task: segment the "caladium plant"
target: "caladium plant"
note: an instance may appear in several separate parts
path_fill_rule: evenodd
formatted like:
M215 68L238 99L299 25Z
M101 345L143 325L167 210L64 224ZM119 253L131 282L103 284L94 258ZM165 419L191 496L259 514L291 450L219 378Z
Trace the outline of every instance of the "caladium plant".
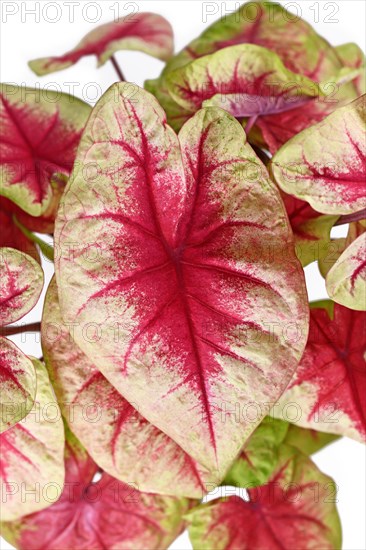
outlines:
M341 534L335 482L320 471L309 456L343 436L366 442L365 379L366 328L365 195L365 57L356 44L330 45L310 25L278 4L254 1L216 22L174 56L170 22L155 13L138 13L95 28L65 55L32 60L29 65L38 76L68 68L86 55L96 55L99 66L111 59L121 82L114 83L93 107L71 95L7 84L1 86L1 120L5 131L0 138L1 165L0 214L1 221L0 310L1 453L0 462L1 534L19 550L115 550L166 549L187 526L194 550L291 550L340 549ZM167 62L160 76L141 88L125 81L114 54L120 50L139 50ZM309 304L303 268L317 260L330 299ZM54 275L45 294L41 323L18 324L39 300L43 285L43 256L54 263ZM30 328L41 331L42 359L27 355L9 338ZM237 495L202 503L209 491L235 490ZM335 238L332 227L349 224L347 237ZM287 411L293 405L301 414L291 418ZM53 246L44 242L41 232L53 238Z

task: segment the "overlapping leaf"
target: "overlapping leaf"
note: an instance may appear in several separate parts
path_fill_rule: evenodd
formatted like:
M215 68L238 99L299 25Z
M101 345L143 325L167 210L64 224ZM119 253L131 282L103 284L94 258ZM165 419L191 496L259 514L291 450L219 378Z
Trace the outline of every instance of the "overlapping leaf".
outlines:
M335 47L335 50L338 56L341 60L344 66L356 69L362 69L359 76L353 81L353 85L354 85L357 91L358 95L362 95L366 93L366 88L365 55L364 53L358 45L354 43L347 43Z
M13 521L24 515L41 510L47 507L59 497L63 488L64 476L63 454L64 450L64 431L60 412L51 387L45 367L40 361L32 359L37 377L37 393L33 408L24 419L0 435L1 454L0 459L0 491L2 506L1 521Z
M0 248L11 248L16 249L30 256L40 263L40 257L37 248L34 243L31 242L14 222L13 213L7 208L8 200L3 197L0 197L0 224L2 228L0 235Z
M54 195L51 183L57 174L69 175L72 169L80 136L90 111L90 106L75 97L58 92L27 88L8 84L3 84L0 90L0 112L2 131L0 142L1 187L0 194L8 198L32 216L39 216L51 208Z
M325 40L306 22L300 18L296 18L281 5L269 2L249 2L244 4L235 12L225 16L206 29L202 34L168 62L160 78L154 81L147 81L145 85L148 90L155 94L168 116L168 121L175 129L179 129L190 114L170 96L168 89L167 80L170 73L205 55L212 54L224 48L241 44L254 44L264 47L278 55L287 69L324 85L324 89L327 96L324 101L313 101L292 110L258 118L257 123L250 134L251 140L267 147L273 152L299 131L321 120L338 106L357 97L357 93L353 84L345 84L340 78L344 64L333 47ZM359 66L353 63L349 65L352 69Z
M364 397L366 390L366 367L364 356L366 349L366 313L354 311L334 303L333 319L330 315L333 303L329 301L322 307L311 308L311 317L309 338L304 354L294 378L274 408L274 415L287 420L286 413L289 404L296 409L296 421L298 425L330 433L348 436L357 440L364 441L366 437L366 405Z
M189 521L189 534L194 548L202 550L224 550L233 549L250 550L254 548L258 550L292 550L296 548L311 550L318 548L325 550L333 550L341 547L341 527L336 505L336 486L332 479L322 473L310 459L293 448L284 445L281 450L280 461L268 484L248 491L250 501L244 501L241 497L233 496L226 499L219 499L193 509L187 516Z
M262 485L268 481L278 463L280 446L285 439L289 425L288 423L270 417L266 417L252 434L244 446L239 456L225 477L224 484L242 487L253 487Z
M62 314L65 322L76 323L74 337L77 343L122 395L137 406L140 413L172 438L196 460L208 469L224 474L255 426L246 418L242 408L239 422L232 410L253 401L262 406L262 418L266 412L266 403L280 395L296 367L307 336L307 309L302 270L294 254L292 236L280 197L261 164L245 141L245 135L239 123L221 109L212 108L201 111L185 125L179 137L166 125L164 113L154 98L140 89L135 103L129 101L127 86L122 84L112 87L98 103L88 123L79 151L79 164L98 161L100 178L90 187L81 170L76 170L63 198L56 225L56 242L62 251L68 242L78 243L73 255L61 254L56 266ZM259 250L265 239L266 252L253 258L253 250Z
M337 435L310 429L303 428L294 424L289 424L284 443L300 450L304 454L311 455L319 451L328 445L338 440L339 436Z
M208 472L198 465L170 438L144 419L115 389L72 340L69 328L63 323L59 307L56 283L52 280L47 292L42 321L42 347L45 359L62 412L72 430L88 450L93 459L108 473L121 481L134 482L143 491L196 498L201 498L221 481L216 472Z
M2 533L5 539L21 550L75 550L101 550L106 548L158 550L168 548L169 544L178 536L183 527L183 515L187 510L189 505L187 500L155 495L139 492L134 485L125 484L116 480L105 473L100 474L97 466L70 433L66 445L65 453L66 469L65 488L59 500L47 509L24 517L17 521L2 523ZM94 479L99 474L99 479Z
M0 396L0 434L18 422L27 415L33 406L34 400L36 393L36 374L31 360L14 344L6 338L0 337L0 385L1 389Z
M321 122L305 130L291 139L272 159L272 170L277 183L284 191L310 203L315 210L328 214L346 214L362 210L366 206L365 191L366 164L365 160L366 154L365 131L366 109L366 94L349 104L338 109Z
M41 268L35 260L29 256L17 250L10 248L0 248L0 327L14 322L20 319L32 309L39 299L43 286L43 272Z
M362 233L354 242L348 246L328 272L326 279L326 286L329 296L336 302L344 306L355 310L366 311L366 233Z
M41 58L29 62L30 68L38 75L43 75L64 69L74 64L84 56L95 55L98 61L98 66L102 65L118 50L134 50L141 51L163 60L167 60L173 53L173 32L171 26L167 20L159 15L151 13L136 13L96 28L86 35L74 49L60 56Z

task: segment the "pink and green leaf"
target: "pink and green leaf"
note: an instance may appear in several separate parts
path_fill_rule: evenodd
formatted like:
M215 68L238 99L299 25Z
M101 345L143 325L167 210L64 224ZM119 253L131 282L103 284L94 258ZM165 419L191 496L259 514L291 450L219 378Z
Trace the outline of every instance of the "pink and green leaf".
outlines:
M186 514L189 524L189 534L193 547L202 550L227 550L231 549L252 550L292 550L297 547L306 550L313 550L318 547L324 550L333 550L340 547L342 538L340 521L336 506L336 491L337 487L332 479L321 472L311 460L294 448L284 445L281 449L280 461L268 484L249 490L249 502L237 496L214 500L207 504L198 506Z
M32 409L26 417L15 425L0 435L1 454L0 459L0 491L2 506L1 521L13 521L25 515L44 509L60 496L64 481L64 466L63 462L64 442L64 430L60 412L44 365L36 359L32 359L36 373L37 383L37 389L36 398Z
M364 139L366 114L366 94L358 99L345 106L338 109L321 122L305 130L294 137L278 151L272 160L272 171L276 181L282 190L308 202L316 211L328 214L347 214L362 210L366 205L365 192L366 162L366 144Z
M347 247L329 271L326 277L326 286L329 296L336 302L348 308L361 311L366 311L366 233L363 233Z
M27 314L36 304L40 296L43 286L44 278L42 269L36 261L31 257L17 250L10 248L0 248L0 327L17 321Z
M201 498L222 481L215 471L211 472L206 471L192 459L170 438L143 418L132 405L121 396L74 342L69 329L62 320L58 300L56 282L52 279L46 295L42 323L42 347L46 363L61 410L71 429L87 449L90 455L103 470L119 480L136 483L141 491L194 498Z
M240 124L222 109L213 108L203 109L185 125L178 137L166 124L164 112L151 95L139 88L134 104L128 100L128 85L120 84L112 87L97 104L90 118L79 149L78 165L63 197L56 224L56 243L63 251L69 242L78 243L73 255L62 254L55 263L62 315L66 322L76 323L74 338L77 344L124 397L148 420L167 434L207 470L217 469L219 476L224 474L256 426L242 415L235 421L235 404L242 406L254 399L262 408L257 423L266 415L266 403L281 394L296 368L307 337L308 309L302 269L295 256L291 232L279 193L245 139L245 134ZM83 178L82 165L96 160L100 169L100 176L92 187ZM84 338L91 319L95 322L93 334L102 330L103 337ZM289 325L298 327L296 335L283 331ZM258 254L264 239L267 249ZM87 258L93 252L93 263ZM223 415L231 420L222 422Z
M265 484L272 474L279 460L279 449L286 437L289 424L269 416L264 418L260 425L257 427L245 444L239 456L225 477L224 484L242 487L254 487Z
M20 550L65 550L137 549L156 550L165 550L184 528L183 515L189 508L189 501L166 496L161 496L140 492L134 484L122 483L101 471L72 434L68 433L65 451L65 464L66 468L65 487L58 501L45 510L27 515L16 521L2 522L2 533L5 539Z
M141 51L159 59L166 61L172 56L174 47L172 27L166 19L159 15L151 13L137 13L100 26L88 33L74 49L60 56L41 58L29 62L30 68L38 75L44 75L70 67L85 56L93 55L97 56L98 66L102 65L112 57L115 52L122 50L132 50Z
M322 93L316 83L307 78L289 71L275 53L256 45L247 44L225 48L213 54L199 58L184 66L169 73L166 78L169 93L175 101L188 111L195 112L203 105L210 106L222 107L236 117L253 117L285 111L306 103Z
M0 384L1 388L0 397L0 434L13 426L27 415L32 408L36 393L36 374L31 360L12 342L6 338L0 337Z
M357 91L358 95L362 95L366 93L366 84L365 61L365 55L361 48L357 44L353 43L347 43L335 47L335 51L343 64L346 67L357 69L362 69L361 74L353 81L353 85L354 85Z
M75 97L59 92L21 87L4 83L0 89L0 114L3 132L0 139L1 195L11 200L24 211L33 216L39 216L51 209L55 197L51 182L57 177L68 176L71 172L82 131L91 109L87 104Z
M329 433L347 436L360 441L366 441L366 403L364 397L366 390L366 364L364 359L366 350L366 313L349 309L334 303L333 318L327 305L318 304L319 307L311 308L310 332L307 345L296 374L274 408L274 416L287 420L291 410L297 425Z

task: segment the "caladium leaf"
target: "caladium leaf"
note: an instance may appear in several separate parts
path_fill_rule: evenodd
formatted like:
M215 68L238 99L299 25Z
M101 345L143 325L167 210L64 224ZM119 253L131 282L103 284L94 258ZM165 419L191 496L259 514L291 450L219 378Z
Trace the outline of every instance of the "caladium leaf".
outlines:
M310 263L324 256L329 252L330 234L332 228L339 216L322 215L317 212L306 202L286 193L282 192L281 195L284 202L291 226L293 230L296 250L299 259L304 267Z
M277 465L279 458L279 449L286 436L290 424L271 417L265 417L261 423L252 434L244 446L239 456L225 477L224 484L241 487L253 487L261 485L267 482Z
M296 367L306 341L308 316L302 269L295 256L291 232L280 196L261 163L246 143L242 126L226 112L215 108L203 109L185 125L178 137L166 124L164 112L152 96L139 88L133 104L128 98L128 84L112 86L93 110L79 149L79 164L98 161L99 176L92 186L85 181L81 170L75 170L63 197L56 224L55 240L62 251L69 242L78 243L73 255L61 254L55 263L62 314L65 322L75 323L74 340L126 399L135 404L142 415L168 435L205 468L224 474L250 434L265 415L269 401L280 394ZM235 403L243 407L251 400L262 406L256 421L252 423L241 408L238 420ZM264 238L269 251L257 256ZM93 334L85 338L89 326ZM93 250L95 246L92 263L88 259ZM276 211L275 223L270 213ZM223 423L222 415L231 419Z
M100 470L75 438L69 432L66 444L65 453L66 471L65 488L59 500L47 509L24 517L17 521L2 523L2 533L5 539L20 550L74 550L131 549L162 550L167 548L183 529L183 514L189 509L189 502L185 499L178 499L139 492L134 485L125 484L116 480Z
M302 74L313 80L320 82L327 79L337 73L341 69L342 64L334 49L306 22L298 17L294 19L292 14L280 5L269 2L249 2L242 5L236 12L226 15L214 23L180 52L169 60L160 78L154 81L147 81L144 86L156 96L168 115L168 121L175 129L179 129L187 117L187 113L177 105L168 93L166 78L171 71L183 67L192 61L206 55L212 54L224 48L241 44L255 44L271 50L281 58L285 66L291 71Z
M45 367L39 360L32 359L36 371L37 381L37 392L33 408L25 418L0 435L1 454L0 459L0 491L2 506L1 521L13 521L24 515L46 508L59 497L63 487L64 479L63 453L64 449L64 430L60 412L53 393Z
M173 33L171 25L166 19L159 15L151 13L137 13L100 26L88 33L74 49L60 56L37 59L29 62L30 68L38 75L45 75L71 66L84 56L95 55L98 61L98 66L103 65L116 52L120 50L135 50L144 52L159 59L166 61L173 53Z
M7 209L5 203L11 202L3 197L0 197L0 225L2 229L0 233L0 248L14 248L30 256L39 263L41 263L39 254L35 244L30 241L16 225L14 221L12 212Z
M300 427L294 424L289 424L284 443L300 450L303 454L312 455L331 443L339 439L338 435L328 433Z
M366 233L363 233L351 244L346 249L341 255L328 273L326 279L326 286L329 296L336 302L342 305L355 310L366 311Z
M305 130L294 137L278 151L272 160L272 171L277 183L284 191L310 203L313 208L319 212L330 214L346 214L362 210L366 205L364 189L366 173L365 164L366 147L364 138L366 114L366 94L347 105L338 109L321 122Z
M43 286L44 281L42 268L39 265L33 258L17 250L10 248L0 248L0 327L14 322L20 319L32 309L39 299Z
M51 182L57 174L70 175L81 133L91 109L90 106L75 97L59 92L51 91L43 92L38 89L26 88L8 84L3 84L0 89L0 113L2 128L2 134L0 140L0 156L1 178L0 194L8 198L32 216L39 216L52 207L53 194Z
M333 550L341 547L341 527L336 505L336 486L333 480L321 472L310 459L293 448L284 445L281 449L281 456L277 467L268 484L248 491L250 500L246 501L237 496L215 500L194 509L186 515L189 522L189 535L194 548L205 550L222 550L233 549L250 550L254 548L258 550L292 550L296 548L311 550L318 548L325 550Z
M311 308L310 333L305 351L295 376L273 410L275 416L287 420L292 408L291 417L297 425L335 434L344 435L360 441L366 441L366 404L364 398L366 387L366 365L364 359L366 348L365 313L351 310L334 303L332 319L331 309L322 307Z
M80 349L71 338L70 329L63 322L58 302L56 281L52 280L47 291L42 320L42 347L47 367L63 414L74 433L88 450L91 456L103 470L121 481L135 482L141 491L194 498L201 498L221 482L216 473L206 471L192 459L169 437L147 421L122 397Z
M222 49L215 53L198 59L168 74L166 78L168 90L173 99L188 111L195 112L203 105L222 107L236 117L251 117L269 113L282 112L304 104L321 93L318 86L312 81L307 78L286 69L281 60L275 53L256 45L245 44Z
M1 388L0 397L0 433L10 428L26 416L33 406L34 400L36 393L36 377L34 368L30 359L24 355L22 351L14 344L6 338L0 337L0 384Z
M338 56L341 60L343 64L347 67L359 69L363 69L358 77L353 81L353 85L354 85L357 91L358 95L362 95L366 93L366 84L365 61L366 61L364 52L362 50L357 44L353 43L347 43L335 47L335 50Z

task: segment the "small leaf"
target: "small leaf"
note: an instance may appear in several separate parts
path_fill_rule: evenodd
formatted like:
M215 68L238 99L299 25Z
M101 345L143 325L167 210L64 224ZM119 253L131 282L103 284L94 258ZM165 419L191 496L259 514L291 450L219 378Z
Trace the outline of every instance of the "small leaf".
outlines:
M366 146L364 137L366 114L366 94L346 106L338 109L321 122L305 130L294 137L278 151L272 160L272 169L276 182L284 191L310 203L313 208L319 212L330 214L346 214L359 211L365 208Z
M64 449L64 430L59 409L52 390L45 367L39 360L32 359L37 378L37 393L33 408L24 419L0 435L1 454L0 459L0 491L2 506L1 521L13 521L27 514L46 508L60 496L63 487L64 479L63 455Z
M189 523L189 534L193 547L202 550L227 550L231 549L252 550L292 550L296 548L303 550L333 550L341 547L341 528L339 516L335 504L337 487L332 479L322 473L310 459L293 448L283 445L279 463L268 484L258 488L249 490L249 502L237 496L215 500L195 508L185 516Z
M28 313L34 306L38 302L43 286L44 279L42 270L38 263L31 257L17 250L9 248L0 248L0 327L14 322L20 319Z
M90 106L75 97L55 91L26 88L8 84L0 86L0 113L3 131L0 140L1 194L9 199L32 216L40 216L52 206L53 197L52 182L57 174L69 175L72 169L79 140L85 123L90 112Z
M36 374L32 363L30 359L24 355L20 349L8 339L0 337L0 384L1 388L0 397L0 433L10 428L25 417L33 407L34 400L36 393Z
M169 93L177 103L187 110L193 112L199 109L202 105L222 107L236 117L249 117L285 111L304 104L321 93L318 86L312 81L287 69L276 54L264 48L250 44L245 44L226 48L210 55L202 57L174 71L170 72L166 79Z
M328 273L326 279L326 286L329 296L336 302L344 306L355 310L366 311L366 233L363 233L345 249Z
M293 424L289 424L284 443L300 450L304 454L309 456L317 452L333 442L338 440L340 436L333 434L322 432L312 429L306 429Z
M366 350L366 313L354 311L334 303L334 316L332 320L327 310L322 307L311 308L311 318L308 342L303 356L295 376L273 410L275 416L287 420L293 417L293 422L300 426L335 434L347 436L360 441L366 441L366 403L364 397L366 390L366 364L364 358Z
M139 491L134 484L126 484L118 481L100 470L72 434L68 433L65 451L66 474L64 490L59 500L45 510L26 516L17 521L2 522L2 534L7 541L18 548L30 550L48 549L57 550L75 550L128 549L165 550L183 530L183 515L189 508L188 500L144 493Z
M194 498L201 498L222 481L215 472L207 472L190 458L175 442L157 428L145 420L115 389L83 353L73 341L69 329L62 320L58 300L56 283L53 278L47 291L42 320L42 348L53 386L63 414L72 430L87 449L91 456L103 470L119 480L136 483L141 491Z
M261 163L247 144L242 126L222 109L203 109L185 125L178 137L166 124L164 112L152 96L140 88L133 104L129 98L129 85L119 84L110 88L94 109L79 148L78 165L64 194L56 224L55 241L60 250L66 250L66 243L77 243L77 254L61 254L55 265L63 319L76 325L74 335L76 343L124 397L148 420L173 439L204 468L224 474L250 434L267 412L268 402L281 394L297 366L307 335L308 309L302 269L294 254L292 236L280 196ZM232 410L254 400L260 409L255 423L250 421L241 407L238 422ZM96 160L99 166L99 176L92 187L83 177L82 165ZM231 417L230 422L223 422L222 415ZM258 254L264 240L267 248Z
M271 417L265 417L261 423L255 430L245 444L239 456L231 468L226 476L223 484L241 487L253 487L262 485L268 481L278 463L279 457L279 449L286 436L289 424Z
M137 13L106 24L102 25L88 33L74 49L60 56L37 59L29 62L30 68L39 76L62 70L73 65L84 56L95 55L98 60L98 66L103 65L116 52L120 50L135 50L144 52L152 56L165 61L173 54L173 32L171 26L167 20L159 15L151 13Z

